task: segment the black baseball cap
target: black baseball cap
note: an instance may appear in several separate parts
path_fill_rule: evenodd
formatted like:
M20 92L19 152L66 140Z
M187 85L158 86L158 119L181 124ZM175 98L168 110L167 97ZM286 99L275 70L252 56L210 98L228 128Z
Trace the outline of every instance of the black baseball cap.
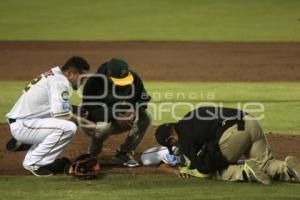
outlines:
M173 155L172 146L168 143L168 139L171 134L171 132L172 124L170 123L164 123L166 124L161 124L157 129L155 135L157 142L161 145L167 147L171 155L172 153Z
M129 69L128 65L124 60L116 58L112 58L107 64L107 74L111 79L115 85L124 86L132 84L134 80L133 76L129 70L128 67Z

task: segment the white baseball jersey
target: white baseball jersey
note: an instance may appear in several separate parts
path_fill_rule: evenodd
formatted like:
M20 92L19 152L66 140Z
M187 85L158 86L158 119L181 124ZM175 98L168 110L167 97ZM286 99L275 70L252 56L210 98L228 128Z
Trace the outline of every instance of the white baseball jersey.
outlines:
M20 119L46 118L60 116L68 114L70 111L69 97L72 91L71 83L69 81L63 74L59 67L55 67L42 74L38 77L30 82L30 84L23 90L21 95L12 109L7 115L7 118Z

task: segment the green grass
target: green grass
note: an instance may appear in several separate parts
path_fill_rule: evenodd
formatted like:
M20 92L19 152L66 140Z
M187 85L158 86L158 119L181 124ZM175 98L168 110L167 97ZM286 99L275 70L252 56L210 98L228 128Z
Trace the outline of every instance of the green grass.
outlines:
M64 177L39 178L31 176L15 177L0 177L0 199L29 200L47 200L60 199L69 200L67 199L77 200L110 199L108 200L120 199L124 200L141 199L148 200L153 199L166 200L173 199L182 200L187 199L191 200L196 199L210 200L221 199L225 200L230 199L238 200L251 199L277 200L296 199L300 199L300 191L298 188L299 185L286 183L275 183L270 186L265 186L257 184L237 183L228 183L210 180L192 179L180 179L175 176L169 175L114 175L105 177L100 180L86 181L75 180L69 177Z
M238 108L242 108L249 111L257 117L263 115L261 123L265 131L270 132L296 134L300 134L300 83L286 83L282 82L276 83L174 83L152 82L146 82L146 88L152 97L152 101L148 108L153 115L154 119L154 124L158 124L164 122L174 121L177 119L172 117L171 112L174 109L174 117L180 118L191 109L203 105L215 105ZM22 81L0 81L1 90L0 107L0 122L5 122L5 113L8 112L15 102L22 89L26 86L26 82ZM262 106L264 112L253 112L260 107L257 105L245 105L255 102ZM81 103L76 93L73 94L72 102L76 104ZM190 105L177 105L175 108L174 104L180 102L188 103ZM155 110L160 111L161 115L158 114Z
M300 0L233 0L229 1L225 0L212 1L208 0L154 0L150 1L146 0L92 0L84 1L80 0L66 1L53 0L49 1L31 0L0 1L0 40L62 40L115 41L218 41L300 41L300 27L299 14Z
M193 103L194 107L199 107L196 105L206 105L207 101L209 106L213 101L213 105L217 105L236 108L243 108L258 117L259 116L264 115L261 124L266 131L285 133L300 133L300 83L283 83L277 83L182 83L152 83L147 85L150 92L159 93L162 99L154 98L154 102L161 104L169 101L169 95L174 94L170 102L189 102ZM182 116L191 109L186 106L177 106L175 113L178 117ZM171 118L170 112L166 111L160 120L153 122L157 123L176 120ZM253 109L260 108L260 105L250 105L253 103L263 104L264 112L257 112L255 113ZM176 93L185 93L185 98L180 97L176 98ZM191 99L188 94L195 94L196 99ZM172 110L170 106L163 106L167 111L168 107Z

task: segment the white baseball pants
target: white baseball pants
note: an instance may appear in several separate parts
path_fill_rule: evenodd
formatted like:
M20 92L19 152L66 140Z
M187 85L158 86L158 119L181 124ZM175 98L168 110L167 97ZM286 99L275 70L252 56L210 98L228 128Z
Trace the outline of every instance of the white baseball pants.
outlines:
M65 120L53 118L47 118L43 119L18 120L10 125L11 132L14 138L20 142L28 144L32 144L31 148L27 153L23 162L23 166L27 169L36 170L41 166L45 165L50 164L61 154L63 150L71 140L73 136L76 132L77 126L73 122Z

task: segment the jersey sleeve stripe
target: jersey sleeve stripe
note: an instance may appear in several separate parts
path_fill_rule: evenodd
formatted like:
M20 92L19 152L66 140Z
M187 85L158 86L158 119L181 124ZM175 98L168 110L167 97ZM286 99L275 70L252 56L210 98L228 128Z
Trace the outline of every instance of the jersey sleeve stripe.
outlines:
M53 113L53 116L56 117L68 115L72 112L68 111L67 112Z

